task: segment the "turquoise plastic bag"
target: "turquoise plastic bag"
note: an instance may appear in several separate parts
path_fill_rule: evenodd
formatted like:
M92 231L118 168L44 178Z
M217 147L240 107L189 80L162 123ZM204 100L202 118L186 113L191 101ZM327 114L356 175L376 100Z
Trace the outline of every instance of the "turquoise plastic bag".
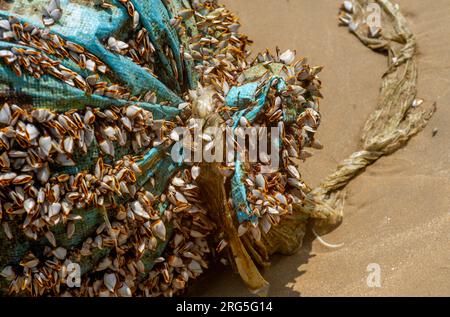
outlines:
M83 109L87 106L104 109L113 106L120 107L135 104L152 113L155 120L172 120L183 112L176 107L183 101L180 96L188 90L195 87L192 62L182 60L180 51L181 43L176 30L171 26L170 21L179 11L189 6L187 1L172 0L167 6L163 0L132 0L133 7L139 13L141 26L147 29L149 37L155 49L157 69L155 76L126 57L108 50L105 45L110 36L120 39L134 32L127 8L118 1L111 1L112 7L105 9L100 6L101 1L70 0L61 0L60 4L63 11L62 18L49 28L51 34L57 34L66 41L70 41L81 46L108 66L108 71L101 79L111 84L118 83L128 89L131 96L139 96L154 91L158 104L141 101L134 101L88 93L50 75L43 75L38 79L24 72L19 78L7 64L0 63L0 99L17 98L33 105L33 108L45 108L60 112L64 112L73 109ZM150 190L157 196L165 190L168 179L181 167L166 156L164 147L156 147L143 154L143 158L139 163L143 172L136 182L139 187L145 186L152 176L155 180L156 186ZM49 4L49 0L16 0L0 3L0 20L15 18L23 25L29 24L43 29L42 9ZM59 246L68 248L80 245L104 221L101 212L94 208L87 210L74 210L73 213L82 215L83 220L76 223L76 232L71 239L67 239L64 225L57 225L52 230ZM49 243L44 237L35 242L27 239L19 228L12 228L15 239L10 241L0 229L0 241L5 241L1 247L0 267L10 264L17 264L29 249L38 250ZM75 174L82 170L91 170L99 156L98 150L93 149L88 156L75 157L76 167L61 168L57 171ZM90 271L98 260L107 255L110 250L104 249L82 260L82 273ZM163 252L166 243L161 243L156 252L143 255L146 271L153 267L153 259ZM81 68L71 60L61 58L61 64L73 71L85 76L89 76L89 71ZM25 43L5 41L0 41L0 50L4 49L19 48L37 51L35 47L27 47ZM165 47L170 48L178 69L182 70L176 77L164 51ZM186 21L186 25L195 34L195 22ZM129 146L120 150L120 155L131 154Z
M191 65L184 67L180 58L180 42L176 32L170 24L171 14L160 0L132 1L136 10L140 15L140 21L147 30L159 59L157 64L163 66L160 70L160 80L151 75L129 58L114 53L106 49L104 43L111 35L119 38L132 31L132 26L126 8L118 1L112 1L113 7L109 9L104 9L98 6L95 1L76 1L62 0L63 15L60 21L50 27L51 32L59 35L67 40L80 45L96 56L112 70L107 79L117 80L128 87L134 96L150 91L156 92L159 101L167 101L174 107L182 101L178 95L182 89L193 88L193 83ZM128 101L96 95L87 96L81 91L49 76L39 79L24 74L24 78L17 78L8 66L0 65L0 82L9 87L13 93L32 97L33 105L58 109L64 109L67 104L72 108L77 106L82 107L87 104L97 107L105 107L109 105L123 105ZM36 0L31 3L26 0L16 0L2 5L0 12L0 19L6 19L11 16L16 17L19 21L43 28L41 10L48 4L48 0ZM181 71L177 82L166 56L163 52L163 44L168 44L176 60L178 69L186 69L186 79ZM81 71L75 64L64 60L63 65L77 72ZM0 48L9 48L13 46L10 42L0 41ZM144 103L142 105L149 108L153 108L157 106ZM173 111L165 109L169 116L173 115ZM169 89L168 85L172 86L173 90Z

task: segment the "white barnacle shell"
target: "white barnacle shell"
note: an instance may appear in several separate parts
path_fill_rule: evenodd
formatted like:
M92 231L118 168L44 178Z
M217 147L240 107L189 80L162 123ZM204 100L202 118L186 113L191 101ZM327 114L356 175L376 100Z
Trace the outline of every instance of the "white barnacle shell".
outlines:
M72 137L70 136L69 136L65 138L63 142L63 146L64 150L68 153L72 153L73 152L74 142Z
M172 184L175 186L180 187L185 185L185 183L183 179L176 177L175 176L172 180Z
M70 158L66 155L62 153L58 153L57 159L56 160L60 165L65 166L75 166L75 162Z
M188 267L190 271L197 274L201 274L203 271L200 264L195 260L193 260L189 263Z
M113 273L109 273L111 274L105 274L104 277L104 283L107 288L110 292L114 292L114 288L115 288L117 282L117 278L115 274Z
M288 49L283 53L279 57L281 61L285 64L290 65L294 62L296 54L294 51Z
M47 231L45 235L45 236L49 242L50 242L52 246L56 247L56 240L53 233L51 231Z
M376 38L380 35L381 29L380 27L374 26L370 26L369 29L369 36L372 38Z
M36 204L34 199L33 198L29 198L25 200L23 204L24 208L27 213L30 213L32 211Z
M346 12L350 13L354 13L353 12L354 7L352 1L346 1L348 0L344 1L343 6Z
M193 113L197 115L199 118L204 119L214 111L215 105L214 100L213 102L213 97L216 93L212 87L203 88L199 87L196 92L196 94L191 94L191 96L194 95L195 97L193 101Z
M11 266L6 266L0 273L0 275L9 280L11 280L15 279L16 275Z
M4 30L10 31L11 30L11 26L8 20L4 19L6 20L0 20L0 28Z
M181 193L177 191L176 193L175 191L175 196L176 200L182 203L183 203L187 204L188 202L184 195Z
M59 21L61 19L62 15L62 10L60 9L56 9L50 12L50 17L55 21Z
M140 19L140 16L138 12L136 10L133 15L133 29L136 29L138 27Z
M240 237L244 235L248 230L248 227L246 223L243 223L239 225L238 230L238 236Z
M163 240L163 242L166 238L166 229L164 224L162 220L160 219L157 220L151 224L151 229L154 235L161 240Z
M127 106L126 112L126 116L131 119L132 119L140 113L141 113L142 110L143 109L137 106L133 105L128 107Z
M276 192L275 198L282 204L287 205L288 203L286 198L287 197L282 194L278 192L277 194Z
M64 260L65 259L67 254L67 250L66 249L62 247L59 247L53 251L53 255L58 259L60 260Z
M139 216L145 219L150 219L150 217L146 211L144 209L142 205L139 201L135 201L131 203L131 208L134 213Z
M0 123L7 124L9 124L11 119L11 111L9 105L6 103L5 103L0 111ZM1 56L1 52L3 51L0 51L0 58Z
M34 125L29 123L29 124L26 125L26 130L30 138L30 140L32 140L36 139L39 135L39 130Z
M412 107L414 107L414 108L418 107L423 104L424 100L422 99L414 99L412 103Z
M50 204L48 215L50 217L54 217L52 216L58 215L61 209L61 204L57 202Z
M60 0L51 0L49 4L46 9L47 9L48 12L50 12L59 8L60 8Z
M114 37L109 37L107 41L108 47L110 47L111 48L115 46L117 41L116 40Z
M123 283L122 287L121 287L117 290L117 294L122 297L131 297L132 295L131 290L127 284L125 283Z
M13 57L14 55L14 53L9 50L0 50L0 57Z
M351 21L353 22L350 22L348 26L350 30L350 31L355 32L356 32L357 28L358 30L359 24L360 23L355 22Z
M264 190L266 189L266 182L264 176L261 174L257 174L255 178L255 182L258 187Z
M353 21L353 20L352 16L347 13L348 14L346 14L342 16L341 15L339 19L343 24L348 25Z
M191 169L191 175L193 180L195 180L200 174L200 167L198 166L193 166Z
M295 166L291 165L290 164L287 168L288 171L291 176L297 179L301 179L300 174L298 170Z

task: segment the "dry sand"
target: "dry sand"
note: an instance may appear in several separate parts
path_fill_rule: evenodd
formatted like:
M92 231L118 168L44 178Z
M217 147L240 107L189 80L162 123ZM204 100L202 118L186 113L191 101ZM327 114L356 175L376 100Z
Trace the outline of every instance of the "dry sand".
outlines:
M450 296L450 29L450 0L397 0L411 25L419 44L419 96L429 102L437 102L438 110L425 131L411 140L407 146L390 156L382 158L346 187L347 196L344 222L338 229L324 237L329 243L346 243L343 248L336 250L326 249L309 234L300 252L290 257L275 257L270 268L264 271L265 278L271 283L270 296L445 296ZM296 49L299 55L308 56L310 64L326 66L322 74L324 99L320 106L323 119L318 135L325 148L302 165L301 171L309 185L315 186L336 167L339 162L358 149L359 136L365 121L375 106L382 74L386 67L386 57L369 50L344 28L337 25L338 0L224 0L221 1L240 16L243 31L255 41L252 51L257 52L267 48ZM220 267L212 272L193 290L192 295L203 296L249 296L247 289L238 276L228 268ZM366 283L367 274L366 269L369 263L378 263L381 268L381 288L369 288ZM439 133L433 138L431 133L436 127Z

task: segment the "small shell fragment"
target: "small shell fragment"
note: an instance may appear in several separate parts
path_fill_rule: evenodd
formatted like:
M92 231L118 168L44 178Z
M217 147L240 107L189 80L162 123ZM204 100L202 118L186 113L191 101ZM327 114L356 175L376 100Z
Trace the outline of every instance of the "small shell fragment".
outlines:
M54 256L58 259L60 260L64 260L65 259L67 254L67 250L66 249L62 247L59 247L53 251Z
M107 288L110 292L114 292L114 288L115 288L117 282L117 278L115 274L113 273L109 274L105 274L104 277L104 283Z
M343 6L346 12L351 13L353 13L353 5L352 1L346 1L348 0L344 1Z
M154 235L158 238L163 241L165 241L166 237L166 229L164 224L162 220L158 219L160 220L158 220L151 224L151 228Z
M280 56L280 60L286 64L286 65L290 65L294 62L295 58L295 52L291 51L292 50L287 50L281 55Z
M198 166L193 166L191 170L191 173L193 180L197 179L200 174L200 167Z
M412 107L416 108L417 107L421 106L424 102L424 100L422 99L414 99L412 103Z

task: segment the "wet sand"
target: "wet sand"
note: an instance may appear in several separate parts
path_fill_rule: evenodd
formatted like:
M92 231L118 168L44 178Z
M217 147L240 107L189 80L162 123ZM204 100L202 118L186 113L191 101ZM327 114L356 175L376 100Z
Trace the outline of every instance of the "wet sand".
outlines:
M326 249L309 233L301 250L295 255L288 257L275 257L270 268L265 270L264 276L271 284L269 296L450 296L450 40L450 0L423 1L419 0L398 0L402 11L408 19L417 38L419 47L419 97L429 102L437 102L438 110L425 130L410 141L406 147L387 157L382 158L344 188L347 195L345 206L344 224L323 238L329 243L346 243L340 250ZM324 177L333 172L339 162L359 148L359 138L364 122L375 107L382 76L387 64L385 56L373 52L360 43L345 27L338 27L337 17L339 0L221 0L240 17L243 31L255 42L252 51L257 52L269 48L273 50L278 45L282 51L288 48L297 50L298 55L308 57L310 65L325 65L322 75L324 99L321 104L323 119L318 136L325 147L301 166L302 175L311 187L317 186ZM191 295L204 296L250 296L241 279L228 268L220 266L211 270L193 290ZM367 287L367 266L371 263L378 263L381 269L381 288ZM432 136L432 129L438 129L437 136Z

